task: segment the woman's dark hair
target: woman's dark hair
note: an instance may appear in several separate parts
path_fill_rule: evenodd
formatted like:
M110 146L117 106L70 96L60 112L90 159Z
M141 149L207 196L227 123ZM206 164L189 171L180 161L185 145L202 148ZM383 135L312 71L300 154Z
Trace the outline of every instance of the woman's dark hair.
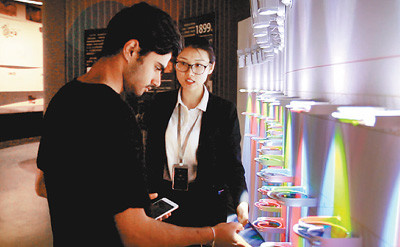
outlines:
M139 53L142 57L143 56L152 51L158 54L163 55L167 54L171 52L175 57L182 50L182 38L180 33L176 24L168 14L161 10L144 2L142 2L123 9L112 18L108 24L107 29L107 33L105 38L101 56L109 56L117 54L129 40L134 39L138 40L141 49Z
M192 36L193 37L189 37L185 38L184 43L185 41L185 47L191 47L196 49L200 49L204 50L208 53L210 62L211 63L215 62L216 59L213 47L211 43L206 38L202 37Z

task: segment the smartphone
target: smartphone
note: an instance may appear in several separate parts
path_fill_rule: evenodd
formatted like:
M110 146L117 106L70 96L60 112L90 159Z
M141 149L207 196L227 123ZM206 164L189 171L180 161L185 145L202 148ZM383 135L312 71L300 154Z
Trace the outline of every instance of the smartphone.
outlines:
M161 218L167 214L175 210L179 207L177 204L166 198L163 198L159 200L151 204L153 205L150 206L151 212L151 217L157 220Z

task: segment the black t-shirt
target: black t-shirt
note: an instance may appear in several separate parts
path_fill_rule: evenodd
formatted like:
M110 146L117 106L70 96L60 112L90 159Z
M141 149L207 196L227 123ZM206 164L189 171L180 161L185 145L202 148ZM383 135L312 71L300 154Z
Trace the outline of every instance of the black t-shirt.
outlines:
M44 173L53 232L54 246L122 246L121 242L113 216L129 208L143 208L148 211L150 201L147 188L142 155L142 137L134 116L129 107L114 90L104 84L89 84L75 80L65 85L53 98L48 107L44 119L43 135L40 143L37 162L38 166Z

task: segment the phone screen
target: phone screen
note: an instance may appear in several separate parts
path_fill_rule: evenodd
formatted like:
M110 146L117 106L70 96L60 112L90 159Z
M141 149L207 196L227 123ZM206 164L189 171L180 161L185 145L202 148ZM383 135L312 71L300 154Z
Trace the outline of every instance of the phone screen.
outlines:
M158 200L152 204L150 208L151 208L151 217L155 219L156 218L160 216L165 213L174 208L173 206L162 200Z

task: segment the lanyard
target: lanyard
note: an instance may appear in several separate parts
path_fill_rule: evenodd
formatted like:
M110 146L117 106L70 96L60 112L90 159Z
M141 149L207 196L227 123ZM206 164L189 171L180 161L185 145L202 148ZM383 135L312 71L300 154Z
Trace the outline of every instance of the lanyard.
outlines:
M178 155L179 161L179 165L183 165L183 157L187 144L189 137L200 115L201 114L198 114L193 124L187 134L184 142L182 147L181 140L181 104L178 104L178 126L177 130L178 148L179 150Z

